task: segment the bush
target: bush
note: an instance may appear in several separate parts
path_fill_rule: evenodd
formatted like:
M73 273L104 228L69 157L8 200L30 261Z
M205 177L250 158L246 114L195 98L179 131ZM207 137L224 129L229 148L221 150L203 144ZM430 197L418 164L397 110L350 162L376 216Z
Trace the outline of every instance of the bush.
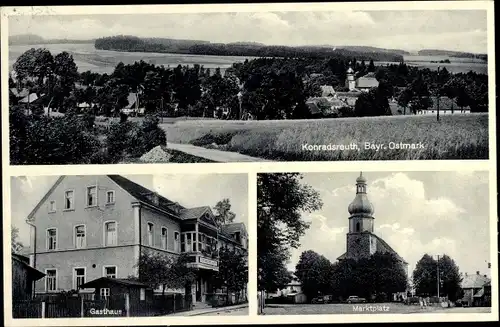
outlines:
M167 141L166 133L163 129L158 126L159 122L159 118L156 116L150 115L152 116L147 115L144 119L142 123L142 147L143 145L142 154L150 150L159 145L166 145Z
M100 143L95 135L91 133L85 128L85 124L82 119L76 116L54 117L25 115L22 107L12 107L10 110L10 156L11 164L80 164L89 163L91 155L99 149Z
M150 150L159 145L166 145L166 133L158 126L159 120L156 116L146 116L144 120L140 125L134 122L128 121L122 121L118 123L112 123L107 134L107 153L108 157L111 162L118 162L131 157L135 158L139 157Z

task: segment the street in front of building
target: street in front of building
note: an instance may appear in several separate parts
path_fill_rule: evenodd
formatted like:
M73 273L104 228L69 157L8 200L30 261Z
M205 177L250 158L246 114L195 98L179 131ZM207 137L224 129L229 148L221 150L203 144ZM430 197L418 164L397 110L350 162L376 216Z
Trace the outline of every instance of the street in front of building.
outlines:
M319 314L394 314L419 313L487 313L491 312L491 307L462 307L446 308L435 306L431 306L423 308L417 305L406 305L399 303L373 303L368 304L280 304L266 305L263 311L263 315L296 315Z

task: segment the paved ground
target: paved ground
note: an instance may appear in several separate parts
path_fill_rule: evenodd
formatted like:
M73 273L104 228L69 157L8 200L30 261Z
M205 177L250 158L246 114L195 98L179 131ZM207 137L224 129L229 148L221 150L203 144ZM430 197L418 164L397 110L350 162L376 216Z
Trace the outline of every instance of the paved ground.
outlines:
M173 143L167 142L167 148L177 150L191 155L208 159L213 161L220 162L256 162L269 161L267 160L253 157L234 152L225 151L213 149L208 149L188 144L183 144Z
M264 314L269 315L320 314L390 314L413 313L429 313L433 312L446 313L480 313L491 312L491 308L482 308L478 307L464 308L452 308L430 307L421 309L419 306L413 305L408 306L403 304L395 303L377 303L375 304L294 304L277 304L269 305L264 308Z
M241 304L237 305L219 308L206 307L204 308L196 309L189 311L180 312L168 315L171 316L227 316L231 316L248 315L249 313L248 308L248 304Z
M217 315L224 316L248 316L249 312L248 307L243 308L233 309L232 309L221 311L203 314L198 315L200 316L219 316Z

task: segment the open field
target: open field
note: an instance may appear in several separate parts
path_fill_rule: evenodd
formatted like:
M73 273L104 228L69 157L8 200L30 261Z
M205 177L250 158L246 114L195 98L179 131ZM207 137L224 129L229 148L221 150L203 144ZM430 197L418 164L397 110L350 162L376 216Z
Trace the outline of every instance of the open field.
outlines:
M227 151L231 151L271 160L302 161L374 160L488 159L488 114L469 114L464 115L442 116L438 123L435 116L407 116L385 117L348 118L310 120L252 121L193 120L189 121L178 121L161 125L167 132L167 142L180 143L187 143L199 146L208 146ZM357 145L357 150L316 150L312 151L303 149L303 145ZM398 149L390 148L401 142L407 144L415 144L422 143L422 147L415 149ZM365 149L365 142L375 145L382 144L378 149Z
M46 48L54 55L66 51L72 54L80 72L89 70L98 73L112 73L115 67L120 61L126 64L132 64L136 61L143 60L149 63L174 67L179 64L184 65L190 65L199 64L212 69L220 67L222 72L236 62L242 62L246 59L251 59L254 57L228 56L218 56L164 53L138 52L124 52L101 50L95 49L94 43L80 44L67 44L9 45L9 64L10 70L15 61L22 53L31 48ZM404 56L404 59L407 64L436 70L438 66L444 66L442 64L430 62L446 59L450 59L451 63L444 65L448 71L455 73L467 72L471 70L480 73L487 74L487 63L481 60L466 58L456 58L444 56ZM398 62L375 62L375 65L398 64Z
M376 303L374 304L287 304L276 304L270 305L264 308L264 315L291 315L324 314L386 314L435 313L487 313L491 312L491 307L479 307L463 308L459 307L449 308L444 308L436 306L422 308L416 305L406 305L399 303Z

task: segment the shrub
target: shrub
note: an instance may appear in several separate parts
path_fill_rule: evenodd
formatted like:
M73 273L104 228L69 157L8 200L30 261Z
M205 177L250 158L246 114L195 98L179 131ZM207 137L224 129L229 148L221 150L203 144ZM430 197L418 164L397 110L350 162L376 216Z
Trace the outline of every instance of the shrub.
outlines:
M166 145L166 133L158 126L159 120L156 116L146 116L144 120L140 125L134 122L128 121L122 121L118 123L112 123L107 134L106 142L107 144L107 152L110 162L117 162L130 157L135 158L139 157L150 150L159 145Z
M159 117L151 115L147 115L144 119L141 127L142 131L142 135L139 136L142 137L142 154L150 150L159 145L166 145L167 141L166 133L163 129L158 126L159 122Z
M89 158L98 148L100 143L95 135L86 130L83 120L76 116L54 117L25 115L22 108L10 108L10 159L12 164L68 164L89 163Z

